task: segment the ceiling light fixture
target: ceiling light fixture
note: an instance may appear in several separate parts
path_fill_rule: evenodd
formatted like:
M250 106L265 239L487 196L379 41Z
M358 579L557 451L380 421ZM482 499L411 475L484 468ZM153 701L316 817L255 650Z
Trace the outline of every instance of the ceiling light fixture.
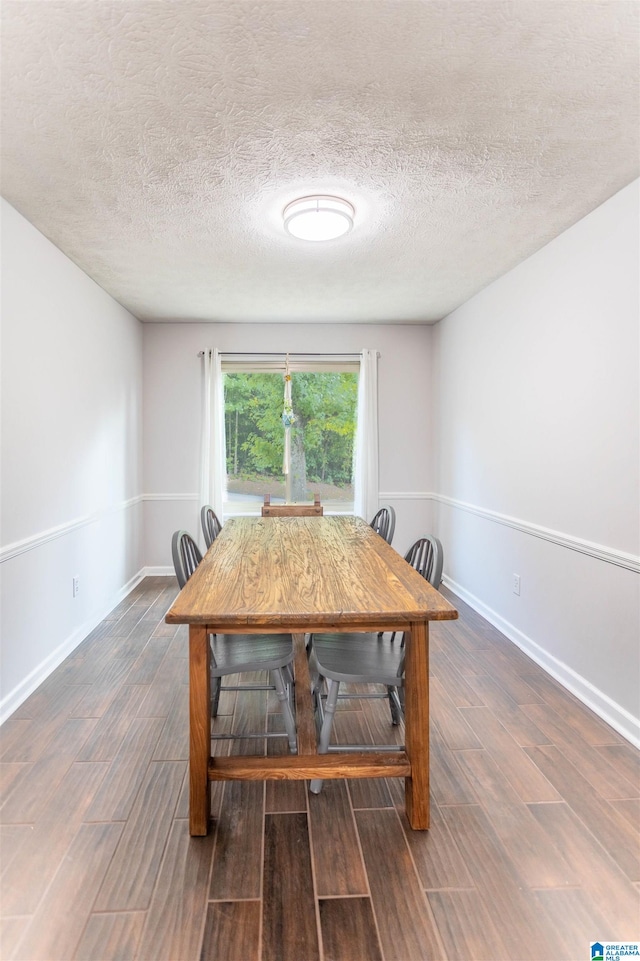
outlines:
M353 228L355 209L352 204L338 197L322 195L314 195L301 198L288 204L283 210L284 227L290 235L298 239L315 242L332 240L344 235Z

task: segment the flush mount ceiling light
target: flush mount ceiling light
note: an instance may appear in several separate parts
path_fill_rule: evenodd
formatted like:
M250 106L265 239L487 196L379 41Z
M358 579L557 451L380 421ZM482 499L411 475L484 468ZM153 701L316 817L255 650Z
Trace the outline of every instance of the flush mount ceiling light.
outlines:
M322 195L314 195L301 198L288 204L283 211L284 227L289 234L298 239L315 242L332 240L344 235L352 229L355 210L352 204L338 197Z

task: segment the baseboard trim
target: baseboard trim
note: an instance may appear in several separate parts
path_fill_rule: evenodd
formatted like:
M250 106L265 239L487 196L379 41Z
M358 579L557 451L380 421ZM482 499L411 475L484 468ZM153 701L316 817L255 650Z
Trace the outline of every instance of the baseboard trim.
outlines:
M147 566L142 569L141 575L142 577L153 576L158 576L175 577L175 572L173 566Z
M442 582L457 596L493 625L521 650L604 721L636 747L640 748L640 720L614 701L566 664L555 657L471 593L445 574Z
M145 575L143 568L126 583L108 603L106 607L97 612L79 626L52 652L35 668L4 698L0 700L0 725L4 722L27 698L62 662L66 658L142 580Z

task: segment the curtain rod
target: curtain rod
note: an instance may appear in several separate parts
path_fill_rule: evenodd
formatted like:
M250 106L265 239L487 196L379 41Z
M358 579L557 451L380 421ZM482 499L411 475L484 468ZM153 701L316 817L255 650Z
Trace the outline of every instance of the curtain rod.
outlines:
M249 356L258 357L273 356L286 358L287 356L292 357L331 357L329 358L339 357L360 358L360 352L333 353L329 352L294 352L280 351L276 352L254 351L247 352L235 351L221 351L221 356ZM203 356L206 351L200 351L197 356Z

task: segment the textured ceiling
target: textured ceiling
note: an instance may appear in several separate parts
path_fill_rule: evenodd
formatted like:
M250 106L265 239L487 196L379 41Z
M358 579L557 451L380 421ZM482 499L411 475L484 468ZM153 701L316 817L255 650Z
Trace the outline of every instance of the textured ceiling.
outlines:
M425 323L438 320L638 176L638 3L547 0L424 2L420 0L151 0L2 0L2 195L110 294L141 320L300 321ZM282 230L281 210L290 200L309 192L336 193L352 201L357 211L354 231L338 241L316 246L291 239Z

